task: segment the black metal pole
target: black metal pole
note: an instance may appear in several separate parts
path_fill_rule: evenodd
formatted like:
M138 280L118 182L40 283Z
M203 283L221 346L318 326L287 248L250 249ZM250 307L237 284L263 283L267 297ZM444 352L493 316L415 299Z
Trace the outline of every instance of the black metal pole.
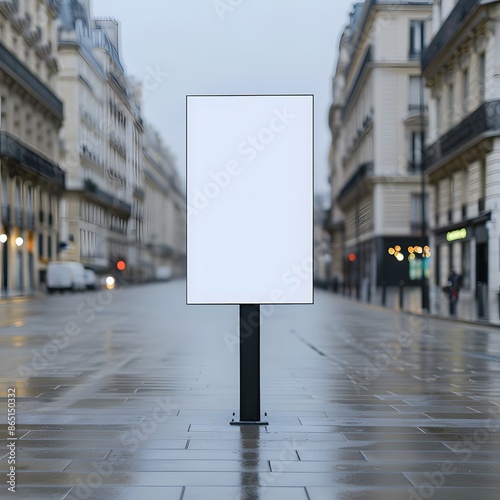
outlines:
M361 300L361 274L360 251L360 245L359 241L360 235L360 188L359 184L361 181L361 176L360 174L356 184L356 219L355 223L356 223L355 229L356 233L356 258L354 266L356 275L355 278L356 294L356 298L358 301Z
M421 55L420 59L421 73L420 98L421 137L420 142L421 151L420 158L421 186L421 204L422 226L422 230L423 246L429 245L428 244L426 214L426 206L425 165L425 128L425 112L424 99L425 101L424 88L423 61L424 45L423 36L422 35L421 48ZM430 308L429 283L424 271L424 258L422 253L421 300L422 310L429 312Z
M6 229L5 233L8 239L4 244L2 244L3 248L2 263L2 276L1 291L7 295L8 287L8 271L9 267L8 262L8 254L10 242L10 234Z
M240 305L240 422L260 422L260 408L260 305L248 304Z

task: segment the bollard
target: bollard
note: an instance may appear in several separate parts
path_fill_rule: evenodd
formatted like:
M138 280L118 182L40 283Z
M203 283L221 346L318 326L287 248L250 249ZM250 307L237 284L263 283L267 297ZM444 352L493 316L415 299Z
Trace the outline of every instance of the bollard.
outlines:
M483 318L483 319L487 317L486 305L487 299L486 301L487 295L487 287L485 283L479 282L477 284L477 312L478 318Z
M422 311L430 312L430 299L429 280L424 277L422 278L421 289L421 297Z
M400 310L403 310L404 298L404 281L400 280L399 283L399 304Z

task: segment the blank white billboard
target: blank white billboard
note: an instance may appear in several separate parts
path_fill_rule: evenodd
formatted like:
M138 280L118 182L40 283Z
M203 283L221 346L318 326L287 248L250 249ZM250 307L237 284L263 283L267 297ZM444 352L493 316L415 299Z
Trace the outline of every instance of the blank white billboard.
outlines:
M203 96L187 96L187 304L228 304L313 303L313 95Z

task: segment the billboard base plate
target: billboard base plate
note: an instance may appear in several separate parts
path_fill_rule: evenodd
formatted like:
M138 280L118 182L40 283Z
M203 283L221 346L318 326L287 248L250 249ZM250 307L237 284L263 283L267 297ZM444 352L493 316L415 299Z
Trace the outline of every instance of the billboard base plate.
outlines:
M230 423L230 425L238 426L247 425L262 425L264 426L269 425L269 422L265 421L236 421L232 420Z

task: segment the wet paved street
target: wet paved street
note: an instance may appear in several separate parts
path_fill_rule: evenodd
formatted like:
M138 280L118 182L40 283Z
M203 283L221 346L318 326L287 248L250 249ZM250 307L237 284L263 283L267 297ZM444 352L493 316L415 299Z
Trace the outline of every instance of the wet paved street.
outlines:
M238 427L228 425L238 407L238 308L234 306L186 306L184 282L177 282L134 287L105 292L0 301L0 439L7 444L7 388L15 386L17 399L16 496L7 490L8 448L2 445L0 498L45 499L273 500L376 499L499 499L500 491L500 329L417 317L376 309L316 290L314 306L262 306L262 406L270 425Z

